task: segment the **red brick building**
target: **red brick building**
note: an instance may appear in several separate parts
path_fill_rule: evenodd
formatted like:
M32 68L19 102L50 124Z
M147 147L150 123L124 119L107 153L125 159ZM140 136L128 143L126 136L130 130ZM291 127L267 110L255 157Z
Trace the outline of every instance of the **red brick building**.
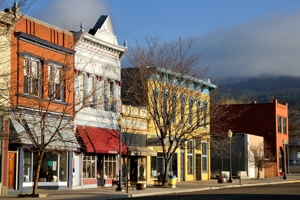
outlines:
M287 152L289 138L288 135L288 103L280 104L276 99L271 103L258 103L254 102L251 104L236 104L223 106L224 113L225 111L230 116L224 116L219 120L225 121L229 128L234 133L244 133L256 135L264 137L265 144L269 144L273 153L276 157L275 162L276 164L272 172L266 172L266 176L278 176L284 172L288 168L284 168L288 162L288 156ZM225 134L229 130L224 130Z
M9 147L6 139L3 149L4 158L2 161L2 194L21 192L26 191L31 189L36 175L37 165L37 149L46 147L47 151L42 161L40 173L38 175L38 186L62 189L65 188L71 188L72 182L72 153L79 146L75 137L71 124L74 113L74 38L72 33L27 16L21 16L16 6L11 9L6 9L6 13L11 13L11 17L15 16L15 23L8 27L10 31L9 39L6 47L10 53L10 60L2 66L7 71L1 70L1 82L3 89L1 99L1 109L8 111L0 113L1 124L5 125L4 131L9 137ZM5 85L6 91L3 90Z

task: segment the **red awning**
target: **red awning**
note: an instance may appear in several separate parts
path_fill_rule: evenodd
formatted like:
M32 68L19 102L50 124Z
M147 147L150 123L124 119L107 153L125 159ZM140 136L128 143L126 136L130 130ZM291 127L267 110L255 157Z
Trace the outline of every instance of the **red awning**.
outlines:
M95 127L81 126L77 126L77 131L84 145L83 145L86 152L94 153L115 154L119 154L119 131L117 130L107 129ZM122 140L122 154L127 154L127 150L126 145L125 145Z

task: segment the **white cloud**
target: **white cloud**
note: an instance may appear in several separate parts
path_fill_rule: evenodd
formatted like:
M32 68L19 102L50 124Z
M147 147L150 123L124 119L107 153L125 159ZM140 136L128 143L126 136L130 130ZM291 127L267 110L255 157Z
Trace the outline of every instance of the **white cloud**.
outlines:
M106 0L71 0L73 1L65 0L67 1L59 0L53 0L43 6L39 6L37 11L33 11L30 15L40 20L64 29L69 30L79 30L81 21L83 23L86 31L93 27L96 22L101 15L109 15L109 6Z
M200 62L200 66L210 66L209 74L219 78L223 78L235 76L256 76L262 74L289 75L300 76L300 27L297 25L300 24L300 11L290 14L268 16L259 20L246 23L225 29L220 29L205 35L195 38L196 44L193 50L199 52L203 52Z

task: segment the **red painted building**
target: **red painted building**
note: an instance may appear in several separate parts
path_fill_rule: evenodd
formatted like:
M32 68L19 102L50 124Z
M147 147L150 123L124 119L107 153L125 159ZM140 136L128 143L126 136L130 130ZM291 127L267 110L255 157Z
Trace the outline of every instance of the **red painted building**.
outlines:
M72 184L72 153L79 146L75 137L72 127L70 126L74 112L74 45L74 38L72 33L27 16L24 16L19 13L16 3L13 8L4 10L7 12L1 14L6 14L10 17L15 19L14 23L7 28L11 31L7 35L8 39L6 49L8 49L9 62L3 64L1 72L1 84L7 85L3 89L1 96L1 110L5 110L8 112L1 112L0 117L3 130L10 140L3 140L2 150L3 148L2 173L1 179L2 185L1 194L14 193L20 193L32 189L35 173L37 170L37 163L36 159L37 155L35 146L40 146L48 143L46 155L42 161L40 173L38 175L38 184L39 188L55 188L59 189L70 188ZM5 24L2 20L0 24Z
M275 160L276 166L273 173L269 176L278 176L287 170L288 156L287 152L289 138L288 135L288 103L283 104L279 103L276 99L271 103L258 103L254 102L251 104L243 104L223 105L223 111L229 114L217 120L225 121L229 129L231 129L233 133L244 133L256 135L264 137L265 144L269 144L273 153L276 158ZM224 130L225 134L229 130Z

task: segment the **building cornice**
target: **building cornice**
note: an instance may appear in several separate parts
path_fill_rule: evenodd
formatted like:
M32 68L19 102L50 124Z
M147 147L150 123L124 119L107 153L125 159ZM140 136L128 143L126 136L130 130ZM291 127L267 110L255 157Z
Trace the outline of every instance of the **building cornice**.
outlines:
M67 48L53 43L47 41L32 35L24 33L25 32L15 32L14 35L16 37L20 40L22 40L42 47L48 49L61 53L74 54L76 51L72 49Z

